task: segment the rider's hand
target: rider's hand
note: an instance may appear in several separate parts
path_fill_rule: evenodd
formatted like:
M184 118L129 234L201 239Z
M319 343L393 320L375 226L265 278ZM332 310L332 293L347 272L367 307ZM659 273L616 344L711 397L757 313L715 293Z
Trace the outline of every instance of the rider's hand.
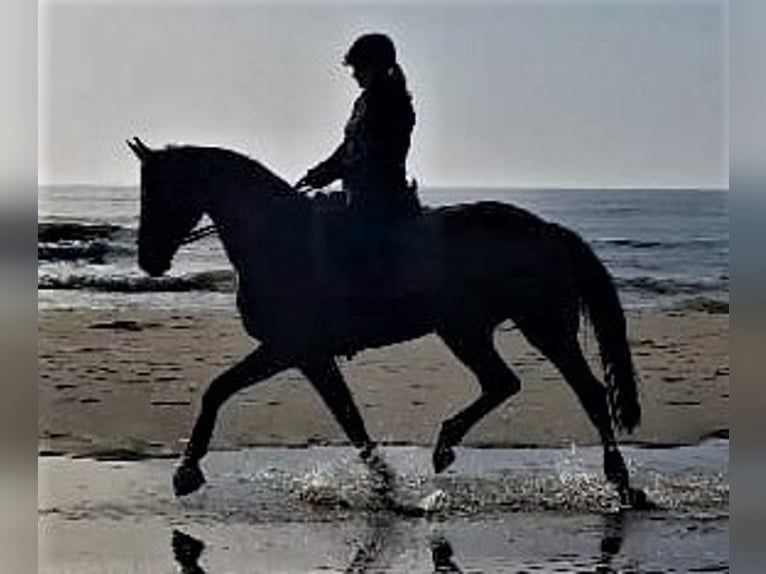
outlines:
M319 166L308 170L306 174L294 185L295 189L300 190L304 188L308 188L305 190L318 189L323 188L325 184L321 168Z
M314 187L310 183L310 179L307 173L307 175L298 180L294 185L294 188L299 191L308 190Z

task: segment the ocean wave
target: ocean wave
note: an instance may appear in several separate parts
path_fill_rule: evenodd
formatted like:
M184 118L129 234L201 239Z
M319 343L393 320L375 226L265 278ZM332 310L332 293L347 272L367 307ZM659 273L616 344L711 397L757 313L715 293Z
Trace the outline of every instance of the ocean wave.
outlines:
M697 311L712 314L729 314L730 310L730 302L714 298L698 296L688 299L682 301L673 306L673 310L684 311Z
M53 290L85 290L118 293L165 292L183 292L196 291L219 292L233 292L236 284L236 277L234 272L230 270L215 270L188 274L181 276L171 276L155 277L132 275L108 275L74 274L63 276L47 274L38 277L38 288Z
M728 291L729 285L728 278L722 275L715 279L709 279L696 281L666 278L649 277L645 276L626 278L617 278L616 283L620 289L643 292L655 295L672 295L697 294L707 292L724 291Z
M133 232L130 229L112 224L88 223L65 221L57 221L55 222L44 222L38 223L38 243L44 243L48 244L62 242L90 241L112 239L121 234Z
M728 245L728 240L720 238L702 238L686 240L648 240L615 237L611 238L603 238L595 239L591 242L597 246L607 246L646 250L668 249L709 248L714 245Z
M70 262L81 261L93 264L102 264L116 257L134 256L136 249L136 230L111 224L59 221L38 223L38 261L51 262Z
M124 257L133 256L137 250L133 246L116 244L99 240L90 242L66 241L56 243L38 244L38 261L53 262L64 262L83 261L93 264L102 264L112 257Z

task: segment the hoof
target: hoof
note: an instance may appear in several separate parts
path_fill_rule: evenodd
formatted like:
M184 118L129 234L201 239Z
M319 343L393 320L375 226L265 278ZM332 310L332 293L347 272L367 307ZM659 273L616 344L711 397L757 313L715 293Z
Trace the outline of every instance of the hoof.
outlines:
M371 474L373 491L380 496L386 497L395 490L395 472L386 462L377 450L366 454L362 454L362 460L367 467Z
M173 486L175 494L178 497L189 495L199 489L206 481L202 472L197 464L187 461L183 461L177 468L173 477Z
M437 475L447 469L455 460L455 455L454 450L450 447L437 447L434 451L432 459L434 470Z
M629 509L642 511L649 510L653 510L658 508L656 504L649 499L643 490L629 487L629 488L621 493L620 497L622 506Z
M381 454L376 448L371 450L365 449L359 453L362 461L372 472L385 473L389 472L388 466Z

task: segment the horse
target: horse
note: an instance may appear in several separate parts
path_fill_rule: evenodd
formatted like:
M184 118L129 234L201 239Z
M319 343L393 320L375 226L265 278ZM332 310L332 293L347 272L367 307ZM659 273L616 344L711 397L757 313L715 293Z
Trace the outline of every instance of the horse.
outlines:
M152 277L166 273L179 246L204 234L195 226L206 213L237 275L237 305L246 333L259 343L249 355L214 379L205 390L191 435L172 479L178 497L197 491L206 481L199 464L207 452L219 409L233 394L289 368L297 368L312 385L364 462L379 461L379 454L336 361L338 357L435 333L475 376L481 391L475 400L442 423L431 457L435 473L443 472L456 459L454 448L477 422L521 389L521 382L494 347L493 333L500 324L510 319L527 340L551 361L574 391L601 439L605 477L616 487L622 507L641 507L647 499L641 490L630 486L629 475L615 436L617 431L632 432L641 419L636 373L627 339L625 316L612 277L585 241L575 232L507 203L485 201L428 209L385 230L389 278L363 282L332 255L358 239L353 234L333 240L334 220L316 199L298 191L259 162L237 152L221 148L183 145L152 149L137 138L127 142L140 162L140 217L138 235L138 265ZM597 340L604 373L603 384L592 372L577 341L581 315L589 319Z

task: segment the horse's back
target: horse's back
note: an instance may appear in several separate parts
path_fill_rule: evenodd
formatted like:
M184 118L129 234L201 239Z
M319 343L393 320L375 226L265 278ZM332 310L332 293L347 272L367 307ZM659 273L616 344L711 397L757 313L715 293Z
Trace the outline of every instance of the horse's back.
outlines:
M339 196L329 196L316 203L309 241L310 250L319 281L346 288L350 283L361 285L353 275L368 275L376 289L388 291L392 297L405 294L434 292L446 280L453 279L448 269L456 266L448 261L457 257L481 259L520 242L534 241L551 226L532 213L510 204L489 201L423 209L420 214L395 220L377 221L373 218L360 218L347 211Z
M539 305L552 305L557 301L570 301L575 288L574 259L570 237L574 233L557 224L549 222L517 206L498 202L482 202L474 204L458 205L437 210L435 217L441 218L442 250L445 255L443 282L443 299L450 302L462 301L462 313L487 313L513 319Z
M428 215L433 218L437 219L445 234L457 234L473 232L494 233L510 237L518 237L533 234L546 228L549 224L538 216L515 205L494 201L482 201L474 203L457 204L434 209Z

